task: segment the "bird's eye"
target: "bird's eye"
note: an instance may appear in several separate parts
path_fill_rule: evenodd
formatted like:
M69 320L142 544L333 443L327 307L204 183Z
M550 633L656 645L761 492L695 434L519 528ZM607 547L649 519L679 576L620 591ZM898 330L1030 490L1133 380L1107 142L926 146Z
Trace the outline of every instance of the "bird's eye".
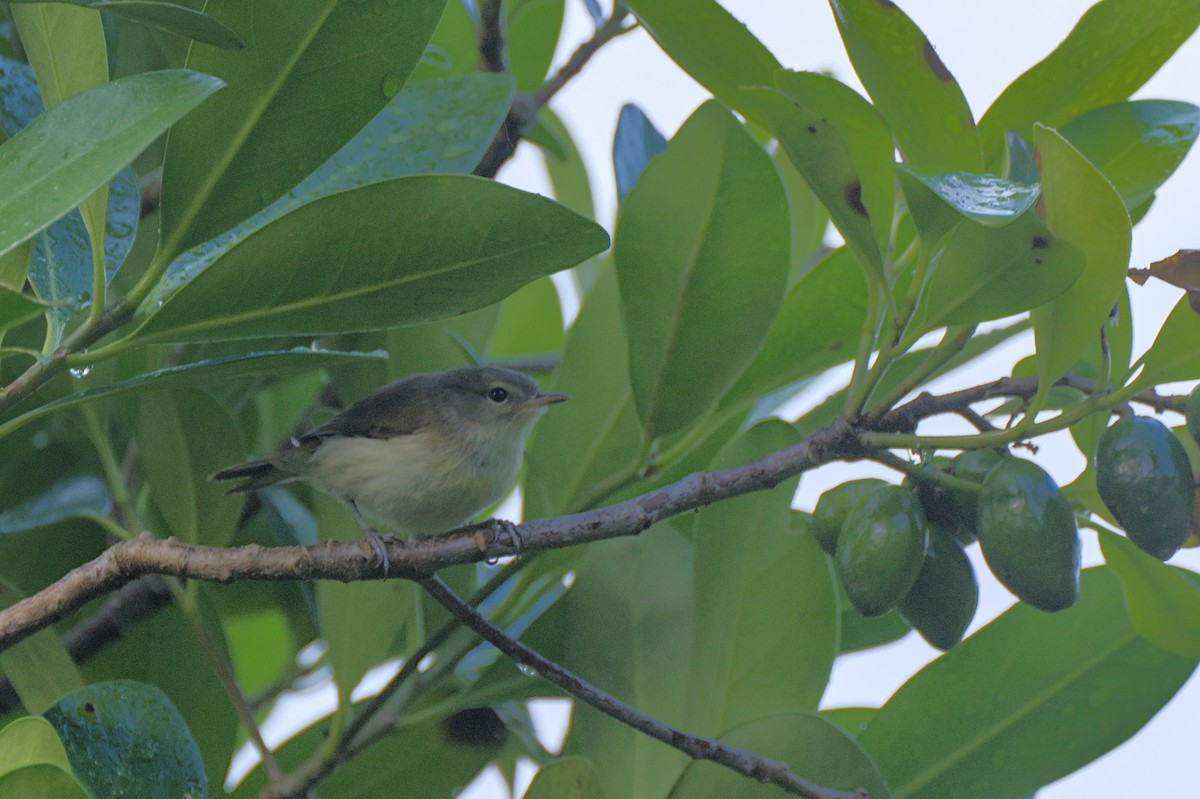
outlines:
M493 388L488 392L488 396L493 402L502 403L508 399L509 393L506 389L497 386Z

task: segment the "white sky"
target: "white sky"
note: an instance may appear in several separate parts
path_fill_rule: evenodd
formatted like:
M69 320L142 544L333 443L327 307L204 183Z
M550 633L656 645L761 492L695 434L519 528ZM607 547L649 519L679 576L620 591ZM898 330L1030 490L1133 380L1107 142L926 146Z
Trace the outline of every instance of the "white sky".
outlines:
M962 87L977 118L1008 83L1053 49L1092 3L1087 0L1013 0L961 3L944 0L900 0L899 4L926 33ZM619 107L634 101L668 137L708 95L639 31L610 43L552 103L571 130L590 168L600 221L611 225L614 200L610 147ZM1078 797L1179 796L1181 784L1190 784L1196 720L1200 715L1200 678L1194 678L1175 699L1142 733L1101 760L1039 793L1039 799L1074 799ZM827 71L862 91L843 50L827 3L821 0L722 0L724 6L749 26L786 68ZM1200 248L1196 193L1200 190L1200 154L1193 151L1134 233L1133 265L1140 266L1184 248ZM824 705L879 704L936 653L914 634L889 648L838 660ZM1200 40L1194 37L1137 96L1184 100L1200 104ZM1163 286L1134 287L1135 355L1148 346L1179 293ZM1043 439L1041 462L1063 485L1075 477L1083 462L1066 434ZM941 383L942 388L968 386L1006 373L1013 362L1033 350L1028 337L1002 349L982 368ZM856 464L852 467L828 467L804 478L796 506L810 508L821 491L845 479L884 471ZM529 190L550 193L533 147L524 144L516 159L500 173L501 180ZM981 607L972 630L991 620L1013 601L992 579L973 548L981 584ZM558 61L591 33L591 22L580 0L567 0L568 20ZM480 779L464 796L479 799L507 795L494 775ZM1200 570L1200 552L1179 554L1175 562ZM1085 550L1085 564L1100 562L1093 538Z

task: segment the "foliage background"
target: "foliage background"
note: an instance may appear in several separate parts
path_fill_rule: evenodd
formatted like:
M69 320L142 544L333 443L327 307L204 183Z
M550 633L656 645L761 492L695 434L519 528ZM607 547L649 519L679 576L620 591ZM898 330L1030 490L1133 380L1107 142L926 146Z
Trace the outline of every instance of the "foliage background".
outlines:
M977 118L1011 80L1054 48L1092 4L1091 0L1015 0L961 4L938 0L904 0L900 5L936 46L939 56L955 76ZM620 105L635 102L668 138L709 94L669 59L644 31L636 31L607 45L555 100L555 109L568 125L593 176L611 173L612 128ZM1200 713L1200 673L1196 674L1148 726L1119 749L1038 793L1042 799L1116 796L1128 791L1167 792L1178 789L1180 769L1192 756L1195 725ZM721 0L788 68L828 71L863 94L824 0ZM938 652L914 634L890 646L838 658L823 702L830 706L879 705ZM1131 266L1164 258L1180 247L1200 247L1200 227L1195 210L1200 192L1200 148L1195 148L1159 192L1155 206L1134 229ZM1174 99L1200 104L1200 37L1188 41L1134 97ZM1180 292L1155 280L1142 287L1129 285L1134 312L1134 356L1149 346ZM1032 333L1020 335L959 373L931 382L931 391L976 384L1009 371L1013 363L1032 351ZM895 474L870 462L830 465L803 476L794 506L811 510L821 492L850 478ZM1080 472L1084 461L1065 432L1047 436L1038 461L1064 486ZM1012 604L1012 596L995 582L975 547L968 550L981 582L980 607L968 634L989 622ZM497 179L525 189L550 193L539 151L524 145ZM592 24L581 4L568 4L557 61L569 54L572 43L588 36ZM592 178L598 219L608 225L615 205L615 183ZM465 799L487 799L505 794L498 778L484 773ZM1102 561L1092 533L1083 529L1085 567ZM1200 569L1200 550L1184 550L1172 561L1193 570ZM850 371L848 364L823 378L828 387L844 385ZM552 732L562 723L557 709L547 709L541 719ZM802 400L795 408L801 412L813 403ZM823 393L819 385L812 392L819 399Z

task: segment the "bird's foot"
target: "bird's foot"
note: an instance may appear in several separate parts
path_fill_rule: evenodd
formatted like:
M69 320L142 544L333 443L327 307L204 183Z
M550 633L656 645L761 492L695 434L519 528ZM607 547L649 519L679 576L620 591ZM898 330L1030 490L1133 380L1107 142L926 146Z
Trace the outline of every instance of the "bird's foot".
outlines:
M388 576L390 564L385 544L381 536L365 519L353 501L346 502L346 504L359 525L365 540L373 551L380 566L384 579Z
M512 550L514 555L520 555L523 544L523 539L516 525L512 521L494 518L489 518L486 524L494 539L498 543L505 543L503 539L508 538L506 543Z

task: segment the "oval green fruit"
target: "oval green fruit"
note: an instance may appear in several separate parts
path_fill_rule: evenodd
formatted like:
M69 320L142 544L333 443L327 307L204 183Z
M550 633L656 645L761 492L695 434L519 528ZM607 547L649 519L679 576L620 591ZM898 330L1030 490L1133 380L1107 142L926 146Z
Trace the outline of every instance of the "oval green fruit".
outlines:
M1073 513L1052 478L1033 462L1019 458L1006 458L988 473L978 498L977 535L987 564L998 580L1020 599L1044 611L1062 610L1074 604L1078 596L1080 567L1080 542Z
M928 526L919 502L913 492L901 486L886 485L876 489L857 507L850 512L837 543L836 565L847 595L855 608L865 617L879 616L896 607L912 588L922 565L928 541Z
M821 495L813 512L811 527L814 536L821 547L826 553L832 556L836 554L837 542L850 511L859 506L875 490L887 484L882 480L872 478L849 481L829 489Z
M975 527L977 521L979 492L950 489L945 492L945 501L950 506L951 530L954 535L964 546L975 542L977 538ZM950 469L952 475L981 485L991 470L1007 457L994 449L965 450L953 459Z
M961 641L976 612L979 597L978 584L973 567L958 541L950 534L935 527L930 530L929 546L922 566L913 587L899 605L900 614L932 645L944 651Z
M951 515L952 509L946 498L948 490L938 483L924 478L919 475L911 475L905 478L903 485L911 486L917 495L927 520L930 524L948 527L954 525ZM952 462L950 458L938 455L928 459L924 465L949 475Z
M1197 385L1190 393L1185 402L1184 409L1184 413L1188 429L1195 442L1200 443L1200 385Z
M1124 529L1130 540L1147 553L1162 560L1170 558L1187 539L1191 521L1194 485L1190 463L1182 444L1167 426L1152 417L1124 417L1106 429L1098 442L1095 458L1097 488L1100 497Z

